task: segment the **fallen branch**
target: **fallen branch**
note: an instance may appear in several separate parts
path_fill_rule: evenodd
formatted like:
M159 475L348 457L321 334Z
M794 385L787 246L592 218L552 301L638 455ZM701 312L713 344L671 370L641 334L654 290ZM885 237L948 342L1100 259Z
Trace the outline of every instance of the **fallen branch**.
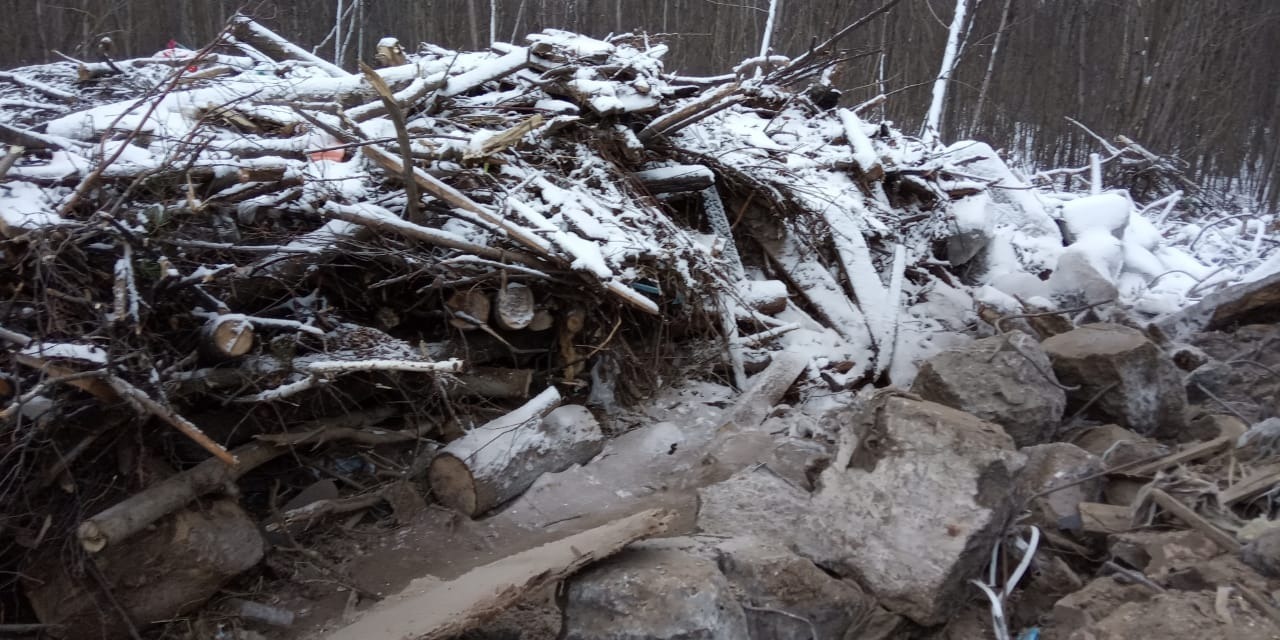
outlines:
M265 442L255 442L236 448L233 453L237 464L228 465L217 459L206 460L189 469L169 477L98 513L80 524L77 534L83 548L92 553L98 552L110 545L124 540L200 496L226 489L246 473L288 452L290 448ZM350 426L375 423L392 415L391 409L383 408L365 413L348 415L338 418L321 421L321 425Z

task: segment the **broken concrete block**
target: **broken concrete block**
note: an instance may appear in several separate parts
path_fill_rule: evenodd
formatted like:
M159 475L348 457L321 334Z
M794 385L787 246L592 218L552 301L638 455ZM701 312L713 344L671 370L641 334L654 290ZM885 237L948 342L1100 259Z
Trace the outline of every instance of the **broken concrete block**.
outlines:
M1068 394L1068 410L1073 411L1096 398L1088 408L1091 413L1102 415L1142 434L1174 436L1186 426L1187 396L1180 371L1141 331L1115 324L1098 323L1082 326L1072 331L1046 339L1042 346L1052 361L1055 373L1064 384L1079 387Z
M1015 331L1003 336L995 336L975 341L967 345L945 351L927 360L920 368L910 390L922 398L973 414L979 418L1001 425L1019 447L1033 445L1052 439L1061 422L1066 402L1066 394L1057 384L1049 359L1036 341L1026 334Z
M1274 528L1264 532L1256 538L1247 543L1240 552L1240 557L1243 562L1265 576L1273 578L1280 578L1280 528Z
M1113 557L1123 561L1159 583L1169 575L1219 555L1222 551L1211 539L1194 530L1175 531L1131 531L1110 536L1108 541L1109 551Z
M1062 598L1053 607L1051 617L1054 628L1066 631L1082 628L1109 615L1114 609L1127 602L1142 602L1148 600L1153 595L1150 589L1144 586L1131 584L1123 584L1111 577L1103 577L1094 580L1081 589Z
M233 499L216 499L196 508L183 509L158 522L155 526L87 558L97 572L135 625L141 626L174 618L199 607L231 578L257 564L263 556L265 545L257 525ZM61 554L54 553L26 569L25 591L42 624L54 625L58 637L84 639L128 637L128 628L94 577L70 572Z
M1202 640L1210 638L1219 638L1235 640L1273 640L1280 629L1260 612L1238 599L1233 603L1229 601L1225 617L1217 611L1214 591L1168 591L1143 602L1129 602L1121 605L1104 618L1081 631L1096 640L1132 640L1138 638L1159 638L1163 640Z
M944 622L955 607L970 595L967 580L979 575L990 559L987 553L1013 515L1016 499L1014 478L1025 461L1000 426L948 407L883 391L871 399L847 430L834 464L822 474L810 508L816 534L827 539L835 558L830 568L841 574L854 575L889 609L925 626Z
M751 640L808 640L812 638L891 638L901 619L880 608L874 597L866 593L853 582L832 577L811 562L772 542L750 537L739 537L723 542L714 548L720 568L734 588L745 611Z
M569 582L563 609L564 622L560 638L567 640L741 640L749 637L746 616L734 597L728 581L713 562L693 553L659 544L640 544L580 574Z
M1103 466L1100 458L1074 445L1066 443L1051 443L1020 449L1028 460L1019 477L1020 495L1035 496L1051 489L1061 488L1033 499L1031 505L1034 522L1044 527L1073 530L1081 529L1081 517L1078 505L1082 502L1095 502L1100 499L1105 480L1101 474Z
M1168 446L1115 424L1108 424L1087 428L1073 433L1070 442L1090 453L1099 456L1108 469L1145 460L1152 460L1169 455L1173 452Z
M1221 410L1219 404L1210 395L1228 403L1249 422L1280 416L1280 378L1270 372L1280 369L1280 324L1245 325L1231 332L1209 332L1193 335L1191 342L1205 352L1212 358L1194 370L1187 380L1187 393L1190 401L1206 405L1216 411Z
M817 530L814 515L810 507L811 495L765 466L744 469L725 481L700 489L696 527L704 534L727 536L749 536L778 543L806 558L827 567L840 555Z

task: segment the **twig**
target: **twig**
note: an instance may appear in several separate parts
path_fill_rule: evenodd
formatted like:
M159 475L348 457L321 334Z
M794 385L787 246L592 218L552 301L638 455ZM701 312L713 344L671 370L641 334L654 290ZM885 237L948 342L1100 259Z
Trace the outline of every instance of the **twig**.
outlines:
M1144 586L1157 593L1165 593L1165 589L1152 581L1140 572L1124 568L1110 559L1103 563L1103 567L1136 583Z
M113 375L106 375L105 380L120 396L132 401L144 411L162 420L199 445L228 466L237 465L237 459L223 447L212 440L193 424L172 410L159 404L144 392L126 381Z
M1176 517L1211 539L1225 551L1234 553L1239 551L1242 546L1236 539L1206 520L1189 507L1174 498L1159 488L1151 488L1149 495L1154 502Z
M421 206L417 183L414 179L413 169L414 165L410 140L403 111L386 81L362 60L359 66L366 79L375 90L388 112L396 132L403 167L402 175L406 196L405 219L415 223L422 222L419 210Z

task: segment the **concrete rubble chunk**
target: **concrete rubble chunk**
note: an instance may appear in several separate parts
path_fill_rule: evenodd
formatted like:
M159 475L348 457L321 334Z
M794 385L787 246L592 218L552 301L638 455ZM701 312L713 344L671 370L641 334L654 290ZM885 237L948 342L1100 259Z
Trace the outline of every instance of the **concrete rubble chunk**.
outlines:
M1272 640L1280 630L1264 615L1238 598L1229 599L1224 616L1218 613L1214 591L1168 591L1143 602L1129 602L1121 605L1101 620L1068 636L1071 640L1133 640L1139 638L1158 638L1162 640L1203 640L1211 638L1238 640Z
M1142 331L1106 322L1081 326L1071 332L1047 338L1042 345L1052 361L1055 373L1063 384L1079 388L1068 393L1068 411L1073 412L1098 397L1088 409L1090 413L1103 416L1142 434L1161 436L1176 436L1186 425L1187 396L1180 371Z
M1123 584L1111 577L1103 577L1094 580L1081 589L1062 598L1054 606L1050 615L1055 629L1062 630L1064 635L1073 629L1079 629L1108 616L1114 609L1127 602L1143 602L1150 599L1153 594L1149 588L1134 584Z
M1080 502L1096 502L1101 498L1104 480L1101 474L1103 466L1100 458L1074 445L1060 442L1022 448L1021 452L1027 457L1027 463L1019 477L1020 494L1030 497L1045 493L1031 499L1033 521L1042 526L1054 529L1078 530L1081 526L1079 506Z
M608 561L596 565L571 580L565 597L561 638L565 640L742 640L749 638L746 615L735 599L729 582L712 560L660 543L636 545Z
M1211 539L1194 530L1174 531L1135 531L1112 535L1109 539L1109 551L1113 557L1144 573L1153 580L1162 581L1172 573L1182 570L1220 554L1221 550Z
M828 540L837 574L852 576L873 592L886 608L924 626L940 624L971 594L966 580L978 576L989 560L989 551L1016 510L1015 477L1024 464L1024 457L1014 449L1012 439L997 425L952 408L885 390L869 399L847 430L834 464L822 474L810 508L815 523L811 529Z
M922 398L973 414L979 418L1001 425L1019 447L1039 444L1053 438L1062 418L1066 403L1066 394L1056 383L1050 361L1036 340L1021 332L1014 331L1004 336L995 336L975 341L967 345L942 352L923 363L910 390Z
M744 469L725 481L699 489L699 506L696 523L697 529L704 534L722 536L749 536L778 543L823 566L829 566L840 555L831 549L826 536L821 535L817 529L818 523L811 508L811 495L766 466Z
M874 597L864 592L856 583L832 577L812 563L777 544L750 537L738 537L715 546L719 566L734 588L745 611L751 640L808 640L812 638L857 638L864 640L892 637L900 619L879 607Z
M1206 405L1216 411L1222 410L1217 401L1226 402L1250 422L1280 416L1280 377L1273 375L1272 371L1280 370L1280 324L1243 326L1231 332L1209 332L1197 334L1191 338L1193 344L1201 349L1211 358L1194 369L1186 382L1189 401Z
M1240 557L1246 564L1265 576L1272 578L1280 578L1280 528L1268 530L1246 544L1240 553Z
M1168 446L1115 424L1109 424L1089 427L1073 433L1070 438L1070 442L1090 453L1099 456L1107 467L1111 468L1166 456L1174 452Z

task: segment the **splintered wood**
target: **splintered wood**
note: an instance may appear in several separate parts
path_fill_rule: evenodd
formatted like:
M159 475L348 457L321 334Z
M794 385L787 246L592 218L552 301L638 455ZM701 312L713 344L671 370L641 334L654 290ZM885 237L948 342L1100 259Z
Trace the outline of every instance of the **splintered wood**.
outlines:
M437 640L451 637L500 612L534 590L566 578L582 568L618 552L632 542L660 534L666 530L672 516L660 510L648 510L578 534L513 555L470 571L455 579L443 582L432 579L419 579L400 593L375 606L354 623L324 636L324 640Z

